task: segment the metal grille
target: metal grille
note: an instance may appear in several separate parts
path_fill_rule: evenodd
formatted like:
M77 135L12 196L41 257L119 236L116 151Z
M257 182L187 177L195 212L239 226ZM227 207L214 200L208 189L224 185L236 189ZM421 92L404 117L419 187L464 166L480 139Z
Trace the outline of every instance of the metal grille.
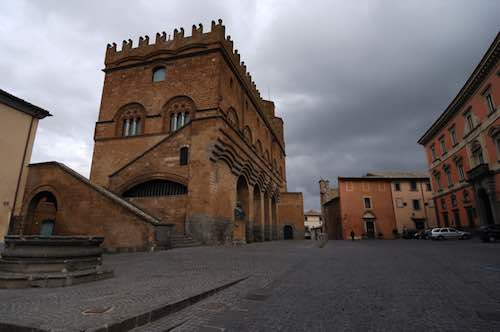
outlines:
M145 182L135 186L128 190L122 195L125 197L149 197L164 196L179 195L183 195L187 194L187 187L181 184L174 182L166 180L153 180L151 181Z

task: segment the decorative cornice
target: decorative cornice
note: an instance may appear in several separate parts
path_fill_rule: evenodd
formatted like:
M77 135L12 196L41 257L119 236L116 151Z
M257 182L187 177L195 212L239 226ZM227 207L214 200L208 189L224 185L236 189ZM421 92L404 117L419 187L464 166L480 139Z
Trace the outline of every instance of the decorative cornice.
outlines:
M486 77L492 70L498 62L500 55L500 33L497 33L496 37L477 66L457 95L446 109L418 141L419 144L424 145L443 127L450 118L460 111L460 110L464 105L477 90Z

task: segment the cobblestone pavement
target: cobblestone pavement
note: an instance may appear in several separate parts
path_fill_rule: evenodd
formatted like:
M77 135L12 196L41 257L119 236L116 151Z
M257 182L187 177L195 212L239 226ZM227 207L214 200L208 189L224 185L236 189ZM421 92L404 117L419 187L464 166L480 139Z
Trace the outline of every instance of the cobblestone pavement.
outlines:
M0 322L31 326L54 331L80 331L130 317L202 292L243 277L247 279L190 307L134 331L282 331L422 331L500 331L500 244L487 244L474 241L388 241L330 241L325 248L317 248L314 241L287 241L259 243L237 247L203 247L179 249L164 252L105 255L105 263L115 269L116 278L66 288L50 289L0 290ZM91 308L112 308L108 313L86 316L82 311Z
M249 280L199 303L181 312L136 331L146 331L150 332L171 330L178 331L500 331L500 244L487 244L476 241L445 241L441 242L408 240L392 241L330 241L324 249L308 248L298 243L283 252L282 256L293 256L297 259L267 284Z

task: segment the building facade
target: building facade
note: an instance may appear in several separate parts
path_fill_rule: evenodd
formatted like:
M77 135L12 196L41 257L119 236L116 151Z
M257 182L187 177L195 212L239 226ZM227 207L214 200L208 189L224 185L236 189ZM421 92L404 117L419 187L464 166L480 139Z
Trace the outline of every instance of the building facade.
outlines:
M430 189L430 180L427 176L411 172L372 172L360 177L338 177L338 187L333 190L329 188L329 181L320 180L320 192L324 198L329 191L328 198L321 201L325 224L329 239L349 239L352 231L356 239L365 238L392 238L397 237L406 230L424 229L436 226L435 212L432 203L432 193Z
M21 211L23 195L25 188L28 172L28 167L31 157L32 149L39 120L51 115L49 112L37 106L31 104L0 89L0 154L2 162L0 169L0 242L7 233L12 216L18 215Z
M108 45L105 61L105 76L99 117L95 127L94 146L89 186L99 188L130 205L140 210L155 225L171 225L177 234L190 236L203 243L248 242L283 238L285 227L290 226L295 231L294 238L303 237L303 231L294 227L296 223L303 224L302 193L288 193L286 185L283 120L275 114L274 103L262 98L237 50L233 49L233 42L226 32L221 20L212 23L211 31L204 33L202 25L193 26L191 37L184 36L184 29L175 30L171 40L165 33L157 34L155 43L150 43L148 37L140 37L138 47L132 47L132 40L124 41L120 51L115 44ZM143 237L145 243L151 242L146 231ZM33 195L27 192L26 205ZM94 230L101 232L96 223Z
M319 235L319 234L323 232L323 219L321 213L313 209L310 209L304 213L304 223L306 238L317 239Z
M433 199L433 194L430 179L427 175L413 172L371 172L366 176L377 176L387 178L390 182L392 198L392 203L396 221L396 229L400 235L406 230L420 230L435 227L437 224L435 207Z
M500 121L497 103L500 99L500 33L495 39L465 84L447 108L418 141L425 149L434 189L434 199L440 226L451 226L473 230L481 225L500 223Z

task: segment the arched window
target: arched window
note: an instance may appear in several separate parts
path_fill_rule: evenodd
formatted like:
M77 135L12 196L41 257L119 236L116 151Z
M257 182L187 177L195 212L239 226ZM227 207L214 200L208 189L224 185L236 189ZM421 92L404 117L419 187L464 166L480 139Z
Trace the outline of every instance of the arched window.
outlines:
M134 103L122 107L115 118L117 122L117 135L124 136L134 136L139 135L143 133L144 125L145 111L141 104Z
M182 184L166 180L152 180L137 185L131 188L123 193L123 197L155 197L162 196L183 195L187 194L187 187Z
M246 125L243 132L244 138L248 143L252 144L252 134L250 128L247 126Z
M152 78L153 82L157 82L164 81L166 77L166 71L165 67L157 67L153 70L153 74Z
M188 163L188 147L182 147L180 150L180 165L187 165Z
M194 102L188 97L176 97L167 103L164 109L166 119L168 119L168 122L165 122L165 126L170 132L174 132L182 128L192 120L192 115L194 114L195 108Z

